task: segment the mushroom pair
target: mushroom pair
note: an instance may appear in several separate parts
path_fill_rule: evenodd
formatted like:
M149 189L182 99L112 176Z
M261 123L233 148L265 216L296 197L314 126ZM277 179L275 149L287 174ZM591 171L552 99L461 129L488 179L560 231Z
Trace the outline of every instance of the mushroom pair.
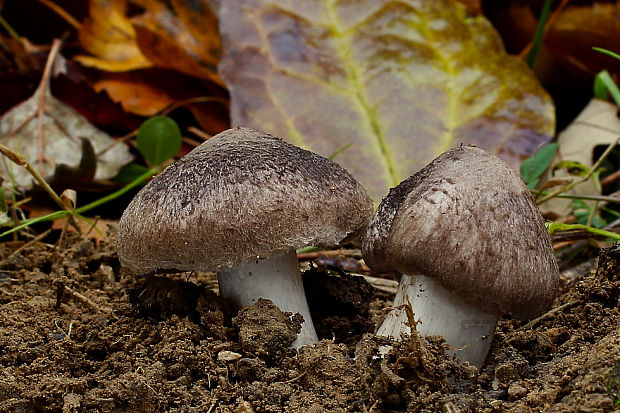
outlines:
M217 271L221 296L232 300L237 307L254 304L259 298L268 298L283 311L301 314L305 321L293 347L315 343L317 339L306 300L295 250L308 245L332 246L349 237L359 235L364 231L373 212L372 201L363 187L344 169L332 161L256 130L245 128L235 128L220 133L199 146L149 182L135 197L125 211L119 223L117 247L121 265L137 276L163 269Z
M238 127L215 135L148 183L131 202L121 218L118 229L118 252L122 266L138 276L162 269L218 271L221 295L241 307L267 297L283 311L301 314L305 320L293 348L318 341L304 294L295 249L308 245L329 246L363 232L372 214L372 202L364 188L346 171L334 162L256 130ZM390 191L367 228L362 247L366 263L377 272L399 271L403 274L393 306L411 305L422 335L443 335L461 358L481 367L487 353L499 314L510 313L521 318L535 317L550 305L558 290L558 271L542 217L517 173L501 160L477 148L463 146L444 153L426 167ZM404 310L393 309L377 332L397 339L410 331Z
M417 323L415 328L422 336L441 335L461 359L479 367L484 363L499 315L510 313L520 319L528 319L537 316L550 306L559 289L559 274L552 247L540 213L517 172L500 159L478 148L463 146L445 152L424 168L391 190L381 203L367 230L362 246L364 260L372 270L382 273L394 271L403 273L392 309L377 331L378 335L399 339L411 332L403 305L411 305Z

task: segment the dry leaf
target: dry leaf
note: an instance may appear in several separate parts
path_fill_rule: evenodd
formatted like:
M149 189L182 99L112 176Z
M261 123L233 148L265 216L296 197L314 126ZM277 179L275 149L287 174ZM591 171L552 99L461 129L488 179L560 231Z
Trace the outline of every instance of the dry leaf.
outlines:
M565 8L553 25L545 38L545 44L550 53L564 66L579 74L591 76L604 69L620 74L620 62L614 59L592 50L593 46L605 48L618 53L620 46L619 40L620 32L620 2L604 2L597 1L583 5L572 4Z
M140 51L136 43L135 31L130 21L126 16L127 0L90 0L90 16L85 19L78 33L79 40L84 49L95 56L76 56L75 60L86 66L95 67L102 70L116 72L133 70L153 66Z
M153 116L176 100L164 92L158 85L148 81L138 70L124 73L112 73L102 76L93 85L93 89L97 92L106 91L112 100L116 102L120 102L124 110L133 113L144 116Z
M335 159L361 181L375 200L379 200L388 190L429 162L436 155L458 144L476 144L501 156L515 167L541 144L549 140L554 131L554 112L551 100L521 59L506 55L497 33L483 17L468 17L462 5L451 1L377 0L338 2L322 0L282 1L275 3L265 0L221 1L219 15L224 51L220 72L230 89L232 124L259 128L329 157L348 145Z
M589 167L593 166L594 151L597 146L610 146L620 134L620 120L617 115L618 107L610 103L597 99L593 99L572 123L558 135L558 149L552 165L562 161L574 161L579 162ZM553 198L540 205L541 209L546 213L551 212L560 216L565 216L569 214L570 210L569 206L570 200L566 199ZM577 195L587 195L600 194L593 181L589 180L576 186L566 193ZM566 170L556 170L553 175L549 172L542 184L550 180L570 179L571 177ZM585 201L592 206L595 201Z
M79 168L82 158L82 144L79 138L88 138L97 154L115 141L111 137L91 124L77 112L52 96L46 82L42 83L32 97L11 109L0 120L0 142L19 153L45 177L51 179L56 168L61 165L71 168ZM111 178L116 175L121 167L132 160L128 148L123 144L119 144L97 157L95 179L100 180ZM3 158L0 162L0 174L10 178L3 185L15 185L21 189L30 189L33 185L33 177L23 168L15 165ZM39 135L39 120L41 121L42 135ZM45 108L39 116L38 112L41 107Z
M144 116L150 116L158 113L172 103L177 103L194 99L211 99L211 102L193 103L187 103L183 105L190 111L205 130L212 134L217 133L229 127L226 99L224 90L210 82L205 82L185 75L175 71L153 68L125 73L107 73L102 75L94 85L95 90L107 92L112 100L121 103L124 110Z
M144 13L132 19L137 35L137 42L142 52L158 67L174 69L189 75L210 80L218 84L223 84L216 71L221 52L221 47L216 18L209 6L203 1L173 0L169 2L170 6L163 2L155 0L131 0L145 9Z

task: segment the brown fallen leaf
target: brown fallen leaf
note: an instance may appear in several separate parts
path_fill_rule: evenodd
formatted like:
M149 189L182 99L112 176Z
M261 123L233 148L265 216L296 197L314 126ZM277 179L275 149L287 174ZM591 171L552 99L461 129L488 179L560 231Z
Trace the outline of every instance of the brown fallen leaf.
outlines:
M620 62L591 49L595 46L615 51L620 49L617 38L620 33L620 1L571 1L553 2L551 18L559 13L546 32L541 55L536 65L536 71L546 84L557 83L558 71L563 78L571 74L576 88L585 87L590 88L593 75L604 69L616 75L620 74ZM515 2L492 2L492 9L486 11L510 50L516 53L523 52L534 37L540 12L541 2L537 0L528 0Z
M113 101L121 103L124 110L144 116L150 116L162 113L163 110L171 107L182 106L190 110L196 119L206 131L213 134L217 133L229 127L226 91L213 83L190 77L176 71L156 68L152 68L124 73L103 73L94 84L93 88L98 92L105 91Z
M153 116L175 101L175 99L169 95L156 84L145 78L140 71L132 71L124 73L116 73L104 74L93 85L93 89L97 92L106 91L113 101L120 102L124 110L133 113L144 116Z
M475 144L501 156L515 167L554 134L554 104L522 60L507 55L496 32L486 19L467 15L462 5L453 1L439 0L421 2L412 0L339 2L320 0L283 1L241 0L220 2L219 17L224 52L219 71L230 89L232 124L259 128L326 156L337 154L335 160L344 166L367 188L374 199L379 200L388 190L426 164L439 153L459 144Z
M126 15L127 9L127 0L90 0L90 14L82 24L78 34L78 38L83 48L94 56L81 55L73 58L85 66L94 67L102 70L116 72L133 70L152 66L151 62L142 54L136 43L135 31L129 19Z
M605 69L620 76L620 61L592 50L594 46L608 49L618 53L620 49L620 18L620 1L603 2L599 1L594 1L589 4L571 4L563 10L545 37L545 44L550 53L566 68L577 74L589 77Z
M158 67L174 69L189 75L209 80L220 85L224 84L217 73L221 50L221 46L216 17L210 8L203 2L192 2L184 0L173 0L168 3L155 0L131 0L144 9L144 13L132 18L137 37L137 42L143 54Z

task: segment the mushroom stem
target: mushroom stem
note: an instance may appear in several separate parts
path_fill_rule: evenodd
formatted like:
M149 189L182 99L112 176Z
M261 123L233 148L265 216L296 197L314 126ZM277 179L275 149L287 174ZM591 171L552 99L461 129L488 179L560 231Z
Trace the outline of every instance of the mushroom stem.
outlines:
M406 323L408 319L405 309L397 307L410 303L416 320L420 322L415 327L422 336L442 335L451 347L451 352L459 357L461 361L466 361L480 368L484 362L490 347L498 317L481 311L449 291L433 279L429 277L419 275L412 277L403 274L393 304L394 309L387 316L377 331L377 335L393 338L399 340L406 334L411 334L411 329Z
M238 307L253 305L260 298L270 299L281 311L301 314L304 320L301 330L296 339L291 346L297 349L305 345L311 345L317 342L318 338L313 325L304 290L297 257L295 250L291 248L289 252L264 259L258 259L226 271L219 271L218 276L219 287L221 296L231 300Z

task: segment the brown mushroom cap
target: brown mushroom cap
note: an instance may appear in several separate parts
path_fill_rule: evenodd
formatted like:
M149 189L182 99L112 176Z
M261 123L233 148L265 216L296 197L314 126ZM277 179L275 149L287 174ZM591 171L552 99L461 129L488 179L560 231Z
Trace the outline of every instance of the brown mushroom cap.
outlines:
M559 274L552 247L543 219L532 198L517 172L500 159L478 148L463 146L442 154L430 164L394 188L382 202L370 224L363 241L362 249L365 261L369 267L378 272L398 271L410 275L422 274L434 278L445 287L484 311L500 314L511 313L516 317L527 319L538 315L550 306L559 289Z
M348 236L362 234L372 214L372 201L363 187L344 169L334 162L259 131L246 128L226 130L206 141L148 183L136 196L125 211L119 223L117 247L121 264L134 274L146 274L161 268L184 270L215 270L228 269L253 260L278 254L309 245L325 246L335 245Z

